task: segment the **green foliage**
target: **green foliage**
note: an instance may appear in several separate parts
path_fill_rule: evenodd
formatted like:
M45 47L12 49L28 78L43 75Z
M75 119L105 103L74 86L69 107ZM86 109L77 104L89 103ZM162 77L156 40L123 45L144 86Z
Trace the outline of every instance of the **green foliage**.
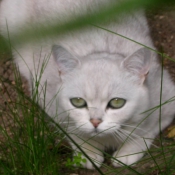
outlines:
M65 166L69 168L72 168L74 166L78 167L82 167L82 164L85 163L86 163L86 159L84 158L82 158L82 153L79 152L76 156L75 154L72 161L70 158L68 158L66 163Z

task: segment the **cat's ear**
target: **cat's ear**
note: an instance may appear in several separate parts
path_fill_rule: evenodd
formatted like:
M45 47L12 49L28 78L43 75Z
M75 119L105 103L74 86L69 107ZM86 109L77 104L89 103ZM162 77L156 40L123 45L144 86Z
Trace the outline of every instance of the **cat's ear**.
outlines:
M152 51L146 48L142 48L138 50L130 56L124 59L125 60L121 63L123 67L129 71L131 73L135 75L139 78L139 83L142 85L149 71L152 59L153 53L152 55Z
M59 74L62 75L63 75L73 70L79 63L79 61L72 56L67 50L60 46L56 45L55 44L52 48L52 53L55 60L58 66Z

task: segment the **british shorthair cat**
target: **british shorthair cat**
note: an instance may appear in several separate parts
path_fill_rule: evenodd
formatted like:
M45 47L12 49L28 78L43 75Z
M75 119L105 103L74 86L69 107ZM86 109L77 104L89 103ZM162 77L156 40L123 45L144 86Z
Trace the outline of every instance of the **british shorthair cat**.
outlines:
M136 41L146 46L154 49L144 12L141 10L112 19L107 22L98 24L109 31L107 31L90 25L86 28L78 31L68 31L65 35L28 43L15 45L15 50L13 51L14 59L21 73L29 81L31 92L36 82L40 77L39 94L40 92L40 105L43 106L42 99L45 99L45 109L48 114L68 132L72 139L78 143L87 155L93 160L96 165L100 167L104 159L102 151L108 148L114 149L112 163L116 167L124 165L122 164L131 165L136 162L145 154L160 131L159 126L159 119L160 95L162 92L161 127L162 130L170 124L174 117L175 111L175 102L171 98L175 96L175 87L166 69L163 70L163 82L161 86L161 66L154 51L148 49L132 41ZM17 32L21 32L24 26L37 25L46 26L52 23L52 18L56 19L59 24L71 17L74 20L82 15L96 12L102 6L114 3L116 2L112 0L78 0L74 1L66 0L6 0L2 0L0 6L0 27L1 33L4 37L8 37L8 32L12 35ZM85 168L92 169L94 168L91 162L88 160L82 164ZM73 143L69 141L75 151L75 155L78 153L78 149ZM124 37L108 32L111 31L124 36ZM36 74L36 67L42 76ZM42 70L44 60L47 63Z

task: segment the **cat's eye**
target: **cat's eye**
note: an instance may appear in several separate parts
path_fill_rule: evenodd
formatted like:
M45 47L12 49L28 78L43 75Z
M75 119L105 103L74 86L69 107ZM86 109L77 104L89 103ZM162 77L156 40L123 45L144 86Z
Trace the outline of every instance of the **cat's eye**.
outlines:
M108 104L107 107L108 108L117 109L121 108L125 105L126 101L125 99L119 98L113 98L115 99L111 99Z
M87 104L85 100L81 98L73 98L71 99L70 100L72 105L77 108L82 108L87 106Z

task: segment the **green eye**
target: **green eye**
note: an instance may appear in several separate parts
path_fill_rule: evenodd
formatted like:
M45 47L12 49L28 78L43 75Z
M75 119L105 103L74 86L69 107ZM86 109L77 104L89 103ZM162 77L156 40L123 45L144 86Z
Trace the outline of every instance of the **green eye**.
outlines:
M73 98L69 100L71 101L71 102L73 106L74 106L78 108L82 108L87 106L86 101L84 99L80 98Z
M115 98L111 100L110 100L107 107L109 108L118 109L124 106L126 102L126 100L121 98Z

